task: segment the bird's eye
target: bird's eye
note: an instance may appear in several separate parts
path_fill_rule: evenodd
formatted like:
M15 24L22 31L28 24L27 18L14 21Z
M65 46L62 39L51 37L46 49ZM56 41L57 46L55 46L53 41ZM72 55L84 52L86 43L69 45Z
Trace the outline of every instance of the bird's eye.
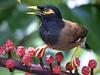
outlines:
M44 8L44 9L43 13L46 14L54 14L55 13L52 9L48 8Z

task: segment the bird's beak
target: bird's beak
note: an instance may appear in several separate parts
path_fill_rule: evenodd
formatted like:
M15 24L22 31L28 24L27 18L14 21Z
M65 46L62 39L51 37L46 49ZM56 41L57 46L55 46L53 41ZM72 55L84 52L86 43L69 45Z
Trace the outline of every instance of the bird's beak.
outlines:
M37 7L39 6L30 6L26 8L30 9L28 10L33 10L28 12L26 13L28 14L41 15L42 14L41 10Z

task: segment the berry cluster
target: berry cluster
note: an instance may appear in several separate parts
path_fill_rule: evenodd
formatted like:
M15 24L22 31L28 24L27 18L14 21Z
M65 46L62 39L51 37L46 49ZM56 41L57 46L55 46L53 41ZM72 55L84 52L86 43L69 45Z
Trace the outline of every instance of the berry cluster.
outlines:
M82 69L82 74L85 75L89 75L90 72L90 75L94 75L93 72L97 65L97 64L96 60L93 59L89 61L88 66L84 66Z
M7 41L2 45L0 45L0 55L2 55L6 53L8 54L8 57L4 62L5 67L9 69L10 70L14 70L15 67L16 69L16 64L17 64L15 60L13 59L12 55L12 51L15 51L17 56L21 59L19 60L20 62L21 63L26 66L29 66L25 68L29 69L28 68L28 67L33 65L32 58L33 57L35 57L36 53L39 48L32 48L34 47L25 48L24 46L20 46L16 47L15 46L13 42L14 41L9 40ZM62 72L61 66L62 65L60 65L64 58L64 56L62 52L57 52L54 57L52 55L48 55L45 57L45 61L49 66L49 68L47 69L47 67L44 67L42 60L42 58L37 57L35 58L39 58L41 67L45 69L46 70L48 70L51 72L54 74L58 74L56 75L62 74L63 70ZM80 73L78 71L78 67L80 66L80 62L79 58L75 58L75 59L76 60L67 62L65 68L66 68L66 72L63 72L69 75L80 75ZM93 72L97 65L97 64L96 60L93 59L89 61L88 66L83 66L82 70L82 74L85 75L94 75ZM25 75L32 75L31 71L27 70L24 71L26 71ZM55 61L57 61L57 64L54 64ZM1 62L3 61L1 60L0 60ZM19 66L20 68L20 65Z
M80 64L80 60L77 58L75 59L76 61L72 63L71 62L67 62L66 67L66 69L68 73L69 74L73 75L74 74L79 75L78 69L76 68L78 68ZM94 69L96 68L97 64L96 60L93 59L89 61L88 66L83 66L82 70L82 74L85 75L90 75L88 74L93 75L94 75L93 72ZM74 73L71 72L74 70Z
M62 72L60 64L64 57L62 53L61 52L57 52L59 53L56 53L55 58L52 57L54 56L48 55L47 54L45 61L46 59L46 63L50 66L50 70L54 72L53 73L57 74L61 74L61 70ZM72 63L71 61L67 62L65 68L66 66L66 73L70 75L79 75L78 68L80 66L80 62L79 58L75 58L75 59ZM97 64L96 60L93 59L89 61L88 66L83 66L82 70L82 74L85 75L90 75L88 74L93 75L95 75L93 73L94 67L95 69ZM54 62L54 58L56 60L57 60L58 63L55 67L54 65L52 69L52 65ZM73 71L75 72L72 72Z
M15 54L20 57L20 62L24 64L22 65L30 65L32 62L32 57L35 56L35 49L32 47L27 48L27 49L23 46L14 47L16 46L14 45L13 41L9 40L7 41L2 45L0 45L0 55L2 55L6 53L8 53L8 59L5 61L4 66L5 64L6 68L9 68L9 70L15 69L14 68L16 64L16 60L15 62L12 57L12 53L13 51L17 53ZM26 74L31 75L29 73Z
M50 70L55 74L60 74L61 72L61 68L60 64L64 57L62 53L60 52L56 53L55 58L52 57L54 56L48 55L47 55L45 59L46 63L50 66ZM53 66L52 65L54 62L55 59L58 63L57 65Z

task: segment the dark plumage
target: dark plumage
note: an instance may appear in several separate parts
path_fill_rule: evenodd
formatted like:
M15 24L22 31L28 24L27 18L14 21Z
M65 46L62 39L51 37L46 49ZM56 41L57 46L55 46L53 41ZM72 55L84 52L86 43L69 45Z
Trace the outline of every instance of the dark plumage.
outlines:
M58 8L54 6L39 6L38 8L44 11L49 10L47 9L51 9L56 13L48 14L41 14L40 17L42 22L42 26L41 24L39 31L40 29L40 35L44 42L48 45L49 45L49 47L56 49L63 49L67 50L65 49L70 49L80 44L81 43L81 39L82 39L86 36L87 32L87 29L81 26L76 23L66 20L62 19L61 14Z
M46 48L48 47L59 50L70 50L70 49L75 47L79 45L80 45L84 38L87 34L87 28L84 27L77 24L78 23L73 22L63 19L60 12L58 8L54 6L50 6L46 5L48 6L35 6L35 7L33 6L27 7L33 9L38 9L38 12L33 13L33 12L28 13L31 14L35 14L39 16L41 20L42 23L39 29L40 35L43 40L46 44L47 45L45 45L41 48L40 49L37 53L36 56L39 55L40 52L41 56L42 57L44 53Z
M41 16L42 24L42 26L41 24L39 31L40 29L40 34L45 43L52 45L57 44L59 40L58 38L59 38L60 31L64 28L64 24L62 20L60 19L62 18L57 18L57 15L53 14L49 15L43 15Z

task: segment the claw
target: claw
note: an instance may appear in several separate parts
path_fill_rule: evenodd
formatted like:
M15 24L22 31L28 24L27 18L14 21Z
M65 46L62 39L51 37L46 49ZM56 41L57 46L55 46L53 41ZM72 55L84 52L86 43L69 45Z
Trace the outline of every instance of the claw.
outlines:
M41 58L44 56L46 49L47 47L48 49L48 45L44 45L44 46L36 48L36 55L34 56Z
M79 51L80 46L77 46L72 56L71 61L73 69L75 69L77 68L73 65L77 64L75 63L77 55L78 49Z

